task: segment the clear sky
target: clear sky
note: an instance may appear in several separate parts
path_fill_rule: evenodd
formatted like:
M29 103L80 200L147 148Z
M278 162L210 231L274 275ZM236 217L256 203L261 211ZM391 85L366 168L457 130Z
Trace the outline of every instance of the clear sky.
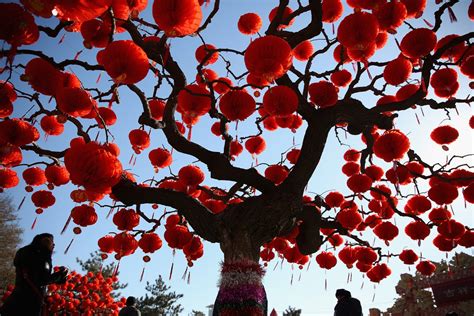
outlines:
M374 306L384 310L392 304L396 295L394 287L400 274L411 271L396 258L390 259L389 264L392 270L392 276L375 285L355 269L349 270L340 262L330 271L322 271L312 256L309 264L301 270L287 263L274 260L269 263L264 282L267 291L270 309L274 308L280 313L289 306L301 308L304 315L331 315L336 301L334 293L337 288L346 288L361 300L365 313ZM190 283L182 279L187 264L180 250L174 256L165 241L162 249L152 255L151 263L143 264L141 249L129 257L123 258L120 265L120 281L129 285L121 294L139 296L144 294L145 281L152 281L161 274L173 290L184 295L180 302L185 308L183 315L195 310L207 311L206 306L213 303L216 295L222 253L217 245L206 243L203 258L199 259L191 269ZM72 185L55 190L56 204L38 217L35 229L29 229L35 217L33 205L22 181L17 188L7 191L18 205L26 195L25 202L19 212L21 225L24 229L23 244L29 243L36 233L51 232L56 236L55 264L77 269L76 256L86 260L87 254L97 249L96 240L109 232L117 232L110 218L106 220L108 209L96 207L100 221L94 226L85 228L75 239L68 253L63 251L74 236L71 225L62 236L60 232L73 206L69 196ZM460 130L460 138L450 146L448 153L429 139L429 132L448 118L445 112L425 109L423 114L419 109L401 114L395 125L409 135L413 149L429 162L445 161L447 155L473 153L472 131L467 123L473 111L466 105L460 105L459 114L451 112L451 124ZM128 138L128 130L139 127L137 121L141 105L135 96L128 93L126 88L119 88L121 102L112 106L120 121L110 129L121 150L120 158L125 169L130 169L139 181L169 175L165 169L155 175L147 157L149 150L162 146L169 148L161 131L153 131L151 135L152 146L137 157L134 167L128 163L132 153ZM202 35L207 42L221 48L243 50L254 37L244 36L237 31L238 16L248 12L258 13L263 19L262 34L268 26L268 13L279 1L223 0L220 12ZM342 155L349 148L364 149L359 136L339 134L340 144L333 129L330 134L322 160L307 188L308 195L323 194L331 190L338 190L350 194L345 185L346 177L339 171L343 164ZM58 44L59 38L42 40L32 48L53 54L57 61L72 57L81 50L80 58L94 63L97 50L84 50L80 34L66 33L63 43ZM279 163L281 153L295 145L300 148L304 126L294 134L286 130L264 133L268 149L258 158L259 162ZM170 40L172 55L182 66L190 83L196 75L195 48L202 44L198 36ZM395 254L405 247L409 247L426 257L438 261L447 257L430 244L435 232L418 247L417 243L403 236L403 228L409 222L398 218L393 221L400 229L400 235L390 244ZM462 0L454 8L460 22L451 24L445 15L441 34L463 34L473 30L472 23L467 17L468 0ZM222 148L222 141L209 132L212 121L208 118L203 118L193 129L192 140L215 150ZM105 71L97 85L98 72L88 75L75 66L67 69L76 73L86 87L108 88L111 84ZM69 123L63 136L43 138L38 143L53 149L64 149L74 130ZM465 206L462 199L452 206L457 219L472 227L474 223L471 205ZM386 47L371 59L386 61L393 59L398 53L393 36ZM230 124L231 135L245 136L255 133L254 117L238 125L238 131ZM315 70L330 69L334 66L331 51L314 61ZM176 174L181 166L196 161L192 158L175 153L172 171ZM239 75L245 71L242 57L226 55L232 62L232 70ZM15 117L23 115L31 105L24 98L15 102ZM149 95L155 80L151 74L137 85ZM238 166L249 167L253 160L245 151L236 161ZM423 17L433 23L434 1L428 1L429 5ZM210 67L222 76L227 75L221 59L217 64ZM359 98L369 107L375 105L375 98L360 94ZM289 30L296 30L308 21L303 16ZM22 69L16 69L14 82L20 88L26 86L17 79ZM409 21L416 27L427 27L422 19ZM166 97L169 90L165 86L157 92L159 97ZM316 50L323 47L319 37L312 42ZM366 240L382 246L372 235L366 234ZM33 162L34 157L25 151L24 162ZM461 89L456 96L463 97L473 92ZM27 61L31 57L17 56L15 61ZM166 210L161 206L155 212L155 218ZM325 25L329 36L334 37L331 26ZM413 188L401 188L405 194L413 193ZM398 29L401 35L407 32L407 25ZM143 282L139 280L144 265L146 269ZM212 8L212 0L210 6L203 10L206 17ZM142 16L151 22L150 12L145 12ZM152 207L143 207L147 214L153 213ZM218 184L207 178L205 184L214 185ZM97 139L104 141L104 134L100 131ZM173 261L174 267L172 278L168 281ZM295 67L302 69L303 64L295 61ZM473 252L459 246L458 251ZM223 183L221 187L230 188L230 183ZM460 80L467 83L467 78L460 75ZM100 204L111 204L110 200L106 199ZM344 67L353 73L351 64ZM296 7L296 1L290 1L290 6ZM163 237L163 229L159 228L158 233ZM18 167L19 176L24 167ZM138 228L148 227L144 222ZM127 38L119 34L116 39ZM474 165L472 157L467 163ZM417 123L415 112L421 123ZM346 91L341 89L340 97ZM54 107L53 100L48 107ZM97 135L94 129L92 139ZM345 7L345 15L350 11ZM379 165L387 167L378 160Z

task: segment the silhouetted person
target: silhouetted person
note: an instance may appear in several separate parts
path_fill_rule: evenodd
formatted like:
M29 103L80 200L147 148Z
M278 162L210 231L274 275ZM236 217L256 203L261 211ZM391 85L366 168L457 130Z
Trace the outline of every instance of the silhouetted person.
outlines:
M53 235L45 233L35 236L31 244L19 249L16 254L14 260L14 264L16 271L15 287L11 294L0 309L0 315L5 316L15 315L36 316L41 314L47 285L53 283L65 283L68 270L62 266L58 272L52 273L52 254L54 247Z
M344 289L338 289L336 292L336 297L338 300L334 310L334 316L362 316L362 308L359 300L352 297L350 292Z
M136 305L136 298L132 296L129 296L126 301L126 306L120 310L119 315L120 316L141 316L141 312L135 307Z

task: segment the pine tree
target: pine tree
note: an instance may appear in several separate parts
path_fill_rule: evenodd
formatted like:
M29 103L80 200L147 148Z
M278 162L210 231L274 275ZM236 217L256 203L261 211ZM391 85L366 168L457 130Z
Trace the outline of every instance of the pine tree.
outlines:
M10 198L5 195L0 195L0 247L2 250L2 254L0 257L0 289L4 289L9 284L13 284L15 279L15 270L13 264L13 259L16 251L21 241L21 237L22 230L17 221L17 212Z
M300 316L302 312L302 310L301 309L297 309L293 307L289 306L283 313L283 316Z
M176 294L176 292L168 292L170 287L166 285L161 276L155 280L154 285L147 281L146 290L151 294L145 294L145 296L138 299L137 307L141 312L142 316L167 315L178 315L183 311L183 307L176 302L184 296L181 294Z

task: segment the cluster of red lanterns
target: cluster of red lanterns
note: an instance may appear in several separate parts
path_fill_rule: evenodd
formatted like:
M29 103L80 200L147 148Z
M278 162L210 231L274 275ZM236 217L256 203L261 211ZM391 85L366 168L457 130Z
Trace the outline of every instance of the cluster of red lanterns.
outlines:
M179 215L174 214L169 216L166 220L165 230L164 237L170 248L182 250L186 257L189 266L193 265L192 261L199 259L203 254L203 245L201 239L197 236L192 234L188 229L187 225L184 223Z

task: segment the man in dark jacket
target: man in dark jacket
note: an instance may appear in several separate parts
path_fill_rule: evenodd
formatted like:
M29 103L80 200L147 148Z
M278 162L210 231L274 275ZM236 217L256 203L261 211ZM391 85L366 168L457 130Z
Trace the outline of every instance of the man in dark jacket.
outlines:
M122 311L119 312L119 316L141 316L141 315L140 311L136 308L136 298L132 296L129 296L126 301L126 306L120 310Z
M344 289L338 289L336 292L336 297L338 300L334 310L335 310L334 316L362 316L362 308L359 300L352 297L350 292Z
M52 260L51 258L54 247L53 235L45 233L35 236L31 244L19 249L16 254L14 260L14 264L16 271L15 287L11 294L0 309L0 315L4 316L17 315L34 316L41 315L47 285L53 283L64 283L68 272L66 268L60 267L59 271L52 273Z

